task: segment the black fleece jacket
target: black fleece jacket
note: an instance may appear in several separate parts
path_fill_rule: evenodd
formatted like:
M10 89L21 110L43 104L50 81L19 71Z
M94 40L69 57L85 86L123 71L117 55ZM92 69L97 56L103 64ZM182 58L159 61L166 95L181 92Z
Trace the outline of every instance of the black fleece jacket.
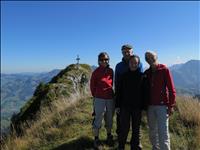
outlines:
M122 75L121 81L120 81L118 90L116 92L116 107L119 108L123 107L128 108L134 108L145 109L147 104L147 99L149 94L148 89L147 78L137 69L136 71L132 71L130 70Z

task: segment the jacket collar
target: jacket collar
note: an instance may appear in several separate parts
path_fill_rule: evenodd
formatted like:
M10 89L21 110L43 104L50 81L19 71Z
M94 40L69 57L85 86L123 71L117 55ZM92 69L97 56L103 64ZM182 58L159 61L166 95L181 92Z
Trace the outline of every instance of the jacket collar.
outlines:
M156 67L156 71L165 69L166 67L166 66L162 64L158 64ZM152 71L152 68L150 66L149 71Z
M122 61L123 63L128 64L129 62L130 61L127 62L124 58L123 56Z

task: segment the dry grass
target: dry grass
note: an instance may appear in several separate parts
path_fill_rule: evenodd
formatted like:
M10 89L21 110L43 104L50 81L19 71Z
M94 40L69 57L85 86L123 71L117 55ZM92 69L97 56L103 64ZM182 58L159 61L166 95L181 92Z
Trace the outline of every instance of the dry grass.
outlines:
M2 149L9 150L50 149L56 148L65 149L83 149L83 147L89 147L91 150L92 144L91 119L92 102L90 100L87 94L85 95L79 92L74 94L68 99L62 99L54 103L51 109L45 108L44 107L40 114L40 119L35 122L29 122L32 128L26 128L24 136L20 137L13 136L8 138ZM200 148L200 105L198 101L193 99L190 97L177 97L177 102L176 109L174 113L170 118L170 126L171 140L172 150L199 150ZM145 121L142 126L142 143L145 150L150 150L151 147L148 138L148 129ZM100 137L105 138L106 133L103 128ZM113 131L115 131L116 126L114 121L114 126ZM104 145L105 150L111 149L105 146ZM127 149L130 146L126 145Z
M192 125L200 125L200 102L196 99L194 99L190 97L178 97L177 100L177 108L181 118L184 122L185 124Z
M175 113L172 117L170 121L172 122L170 128L172 132L172 145L173 149L180 150L191 150L189 149L195 150L199 150L200 148L200 101L191 97L182 96L178 96L176 100L177 102L176 107L176 111Z
M72 94L69 98L65 99L61 99L58 101L53 102L51 108L46 107L41 110L39 115L39 119L37 121L27 122L29 124L30 128L24 128L25 132L23 136L21 137L17 137L15 133L7 138L4 145L1 145L1 148L7 150L18 150L29 149L34 145L43 145L48 144L49 141L54 139L58 137L67 136L66 134L62 131L66 129L61 129L63 128L58 125L62 125L71 114L72 112L76 110L76 106L78 101L88 96L88 94L84 95L79 92Z

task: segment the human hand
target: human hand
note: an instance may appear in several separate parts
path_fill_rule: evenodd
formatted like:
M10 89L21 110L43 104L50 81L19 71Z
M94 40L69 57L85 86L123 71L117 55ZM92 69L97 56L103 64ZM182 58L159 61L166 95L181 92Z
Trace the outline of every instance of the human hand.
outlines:
M120 112L120 108L116 108L115 110L118 115Z
M167 112L167 113L169 116L173 114L174 110L172 107L168 107Z
M95 116L95 111L93 111L92 114L92 116Z

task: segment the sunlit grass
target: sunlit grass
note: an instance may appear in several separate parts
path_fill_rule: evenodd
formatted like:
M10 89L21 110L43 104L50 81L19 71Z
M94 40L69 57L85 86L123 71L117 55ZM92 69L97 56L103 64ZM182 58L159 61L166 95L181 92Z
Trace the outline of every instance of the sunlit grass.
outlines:
M72 103L69 103L69 100L61 100L54 103L52 109L45 108L41 111L39 120L35 122L30 122L31 128L25 129L25 135L21 137L17 137L14 135L6 140L3 149L8 150L20 150L39 149L46 150L50 149L59 150L63 149L72 150L77 150L92 149L93 144L92 125L92 99L87 95L83 95L79 94L75 94L71 97ZM174 114L170 118L170 130L171 144L172 150L196 150L200 149L199 142L200 144L200 127L199 120L200 112L197 110L200 110L199 102L191 98L185 97L177 97L177 105ZM150 150L151 146L149 141L148 128L146 118L146 114L147 113L143 112L142 124L141 127L142 137L141 141L144 150ZM100 138L103 143L102 148L106 150L113 149L117 148L116 133L115 135L116 125L116 120L114 116L113 131L115 142L114 147L110 147L105 144L106 135L106 131L103 125L100 134ZM127 141L129 142L126 145L126 149L130 149L129 145L130 137L130 133Z

